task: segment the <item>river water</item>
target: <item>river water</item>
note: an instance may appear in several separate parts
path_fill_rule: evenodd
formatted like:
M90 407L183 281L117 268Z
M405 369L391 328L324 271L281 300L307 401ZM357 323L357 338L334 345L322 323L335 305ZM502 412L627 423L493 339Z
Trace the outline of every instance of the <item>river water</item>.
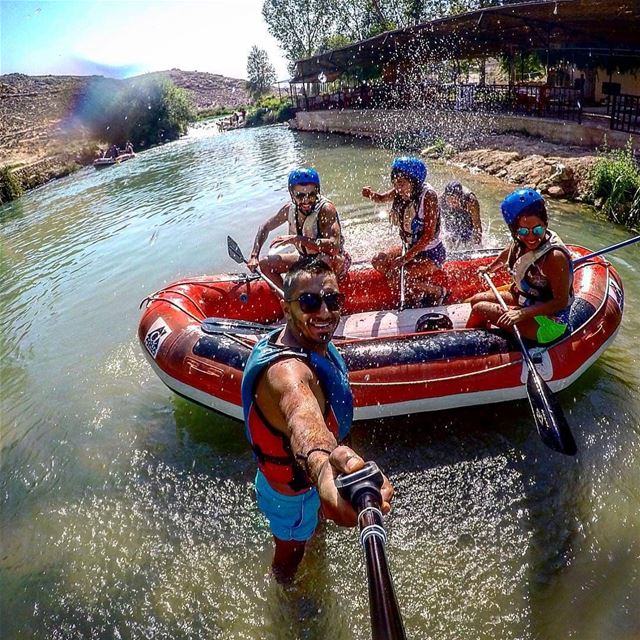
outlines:
M300 164L314 164L342 215L348 249L361 260L394 237L380 213L358 195L362 186L386 187L392 152L344 137L294 133L281 126L221 133L205 124L177 142L139 154L135 160L97 172L91 168L49 184L0 209L2 339L0 343L2 397L1 638L130 638L363 639L369 637L368 604L363 560L356 532L326 524L313 539L294 588L280 589L266 575L271 553L270 532L255 505L252 483L255 466L240 425L178 398L161 384L144 359L136 335L140 302L147 294L180 277L239 269L225 253L228 233L248 252L256 227L284 201L287 171ZM559 396L580 448L575 460L553 453L539 442L526 402L416 416L355 426L353 446L388 472L397 489L392 513L387 519L388 555L409 638L466 639L628 639L640 637L640 382L637 337L640 333L640 251L636 244L610 256L626 287L624 323L614 344L582 378ZM628 238L629 232L597 218L589 209L550 203L552 225L568 241L596 249ZM430 180L439 189L452 177L460 177L480 195L489 246L506 242L497 207L509 188L490 178L466 175L433 163Z

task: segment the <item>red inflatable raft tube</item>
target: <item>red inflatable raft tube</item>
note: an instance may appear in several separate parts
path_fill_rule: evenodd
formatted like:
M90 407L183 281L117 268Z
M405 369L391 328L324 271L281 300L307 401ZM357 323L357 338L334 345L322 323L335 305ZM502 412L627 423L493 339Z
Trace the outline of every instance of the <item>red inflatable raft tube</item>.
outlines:
M341 282L341 289L346 295L345 309L333 340L347 363L354 397L355 421L521 399L526 397L527 368L516 342L506 332L464 328L471 308L464 300L486 287L476 271L493 260L498 251L482 250L445 264L447 305L398 311L399 304L381 274L370 268L353 268ZM161 380L176 393L230 417L242 420L240 387L244 365L254 344L263 334L283 321L278 295L262 280L253 275L225 274L180 280L147 297L138 332L145 355ZM570 311L569 332L552 345L529 349L539 371L553 392L565 389L587 370L611 343L621 323L624 300L622 282L611 264L599 256L576 266L574 285L575 300ZM569 246L574 259L589 253L585 248ZM507 274L501 272L496 278L496 285L507 283Z

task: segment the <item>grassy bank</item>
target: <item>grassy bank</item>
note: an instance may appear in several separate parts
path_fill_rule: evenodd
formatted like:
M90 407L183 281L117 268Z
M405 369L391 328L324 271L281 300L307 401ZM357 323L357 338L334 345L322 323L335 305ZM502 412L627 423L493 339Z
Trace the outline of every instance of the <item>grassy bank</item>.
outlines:
M295 112L288 98L278 98L271 96L261 100L253 107L249 109L246 119L246 126L251 127L286 122L295 116Z
M606 146L599 151L598 159L590 175L593 203L599 208L614 222L633 228L640 228L640 167L635 159L632 145L630 140L625 149L610 149Z

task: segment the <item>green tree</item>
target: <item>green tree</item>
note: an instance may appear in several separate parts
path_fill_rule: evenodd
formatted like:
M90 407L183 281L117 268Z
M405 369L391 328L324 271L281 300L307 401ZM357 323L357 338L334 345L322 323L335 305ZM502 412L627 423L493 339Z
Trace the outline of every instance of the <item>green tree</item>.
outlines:
M8 166L4 166L0 168L0 205L4 203L9 202L18 198L22 195L24 191L21 182L17 176L16 177Z
M188 125L196 119L196 114L189 94L183 89L176 87L169 79L156 76L147 76L129 81L111 95L103 112L98 115L89 115L88 125L92 128L96 136L121 146L129 139L135 147L144 147L176 139L186 132Z
M311 56L320 47L327 37L336 32L334 27L336 15L335 6L341 0L265 0L262 11L263 16L270 32L277 40L291 63Z
M257 100L265 94L269 92L276 81L276 77L274 67L270 62L266 51L254 45L251 49L248 57L247 64L248 87L253 100Z

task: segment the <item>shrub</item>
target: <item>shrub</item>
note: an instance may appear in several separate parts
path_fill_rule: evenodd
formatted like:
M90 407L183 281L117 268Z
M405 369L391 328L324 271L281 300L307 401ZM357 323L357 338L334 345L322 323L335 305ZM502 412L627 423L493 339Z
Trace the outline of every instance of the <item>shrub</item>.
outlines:
M247 115L247 126L257 126L285 122L294 117L295 111L288 98L278 98L274 96L269 96L258 102L255 108L250 110Z
M81 113L82 122L92 131L94 137L124 146L126 141L130 140L136 148L149 146L176 139L187 131L188 124L196 120L196 113L189 94L169 80L161 77L139 77L117 87L107 87L104 83L91 88L84 97Z
M16 177L8 166L0 167L0 205L4 203L9 202L18 198L22 195L24 191L21 182L18 177Z
M211 118L230 115L230 114L234 113L235 109L229 107L221 106L211 108L198 111L196 117L198 121L199 121Z
M640 224L640 168L635 160L632 144L630 139L624 149L609 149L606 143L598 152L599 157L591 172L591 194L595 202L599 203L608 218L614 221L634 228Z

